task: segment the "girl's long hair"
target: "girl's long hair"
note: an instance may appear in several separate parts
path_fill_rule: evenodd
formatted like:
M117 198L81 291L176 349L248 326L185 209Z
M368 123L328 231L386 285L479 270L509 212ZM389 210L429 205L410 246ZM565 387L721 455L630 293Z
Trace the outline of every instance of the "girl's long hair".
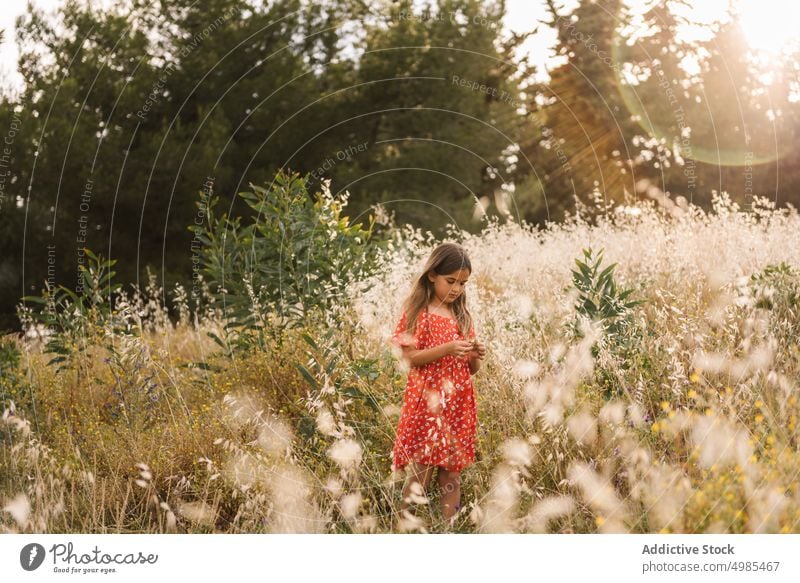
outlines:
M466 252L460 245L453 243L442 243L434 249L427 261L421 274L417 278L410 293L403 302L403 309L406 314L407 332L412 335L416 333L417 319L420 312L424 310L434 298L434 285L428 278L429 271L439 275L449 275L461 269L467 269L471 274L472 266ZM460 333L466 338L472 326L473 321L466 305L466 291L463 291L452 305Z

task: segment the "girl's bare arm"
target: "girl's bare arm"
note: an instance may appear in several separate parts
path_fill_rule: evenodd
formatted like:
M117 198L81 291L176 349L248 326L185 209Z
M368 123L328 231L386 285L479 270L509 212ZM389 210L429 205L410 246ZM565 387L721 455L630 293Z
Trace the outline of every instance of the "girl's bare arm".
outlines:
M403 358L413 367L419 367L445 356L450 353L452 343L445 343L437 346L421 350L408 346L403 346Z

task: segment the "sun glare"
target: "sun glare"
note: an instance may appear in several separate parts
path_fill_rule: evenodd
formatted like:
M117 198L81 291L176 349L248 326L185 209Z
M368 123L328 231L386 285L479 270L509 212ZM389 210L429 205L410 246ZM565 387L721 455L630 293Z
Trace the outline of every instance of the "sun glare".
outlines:
M684 41L709 40L713 35L710 27L715 24L724 22L736 17L741 27L747 44L753 51L779 54L790 48L796 48L800 37L797 26L800 19L800 3L790 2L783 0L694 0L689 3L676 2L670 7L674 13L685 20L686 24L680 28L680 36Z
M800 38L798 27L800 20L800 4L778 0L740 0L735 6L735 11L749 46L754 50L775 53L780 53L793 45L797 45Z

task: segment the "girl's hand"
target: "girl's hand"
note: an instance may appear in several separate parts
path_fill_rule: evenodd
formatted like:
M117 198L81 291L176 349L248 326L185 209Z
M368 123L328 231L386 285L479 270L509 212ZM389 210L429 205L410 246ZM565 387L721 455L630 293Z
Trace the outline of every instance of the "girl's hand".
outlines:
M486 348L484 344L479 341L475 340L470 351L468 356L472 359L474 358L483 359L486 353Z
M455 340L448 343L448 354L453 356L460 357L466 357L469 353L473 346L472 342L461 340Z

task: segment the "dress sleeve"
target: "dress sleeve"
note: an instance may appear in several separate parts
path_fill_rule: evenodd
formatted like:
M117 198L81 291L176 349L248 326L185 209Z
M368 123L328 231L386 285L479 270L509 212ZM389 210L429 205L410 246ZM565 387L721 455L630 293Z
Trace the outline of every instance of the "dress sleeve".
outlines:
M412 336L407 330L407 317L404 311L391 339L392 344L399 347L412 346L417 349L421 349L425 347L427 339L427 335L425 331L423 312L420 312L417 319L417 330Z

